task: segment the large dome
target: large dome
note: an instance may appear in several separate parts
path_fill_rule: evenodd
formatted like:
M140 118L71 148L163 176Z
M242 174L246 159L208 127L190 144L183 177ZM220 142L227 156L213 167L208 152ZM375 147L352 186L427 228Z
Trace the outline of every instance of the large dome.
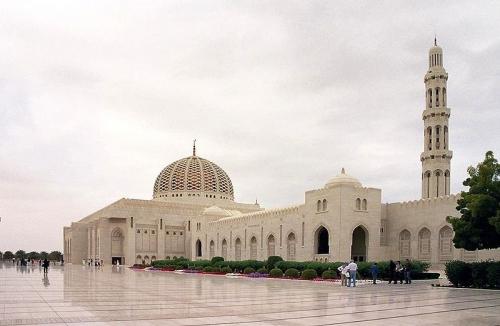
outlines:
M193 153L194 155L179 160L172 163L163 169L156 179L152 198L173 197L201 197L221 199L234 200L234 194L231 180L224 170L212 162L197 156Z

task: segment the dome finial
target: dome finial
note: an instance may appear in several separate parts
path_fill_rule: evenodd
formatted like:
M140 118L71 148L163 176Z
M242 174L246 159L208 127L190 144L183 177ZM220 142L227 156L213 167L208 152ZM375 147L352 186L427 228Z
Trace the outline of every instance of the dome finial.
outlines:
M434 44L434 46L437 46L437 37L435 33Z
M193 144L193 156L196 156L196 139L194 139Z

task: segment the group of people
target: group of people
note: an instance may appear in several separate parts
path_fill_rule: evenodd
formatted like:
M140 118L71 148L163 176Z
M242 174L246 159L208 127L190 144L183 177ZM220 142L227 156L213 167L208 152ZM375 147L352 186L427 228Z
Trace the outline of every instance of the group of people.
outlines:
M102 267L104 265L104 261L101 259L96 259L90 258L86 260L84 259L82 260L82 264L84 265L88 265L90 267L94 266L97 267Z
M17 259L13 258L12 260L12 264L18 266L24 267L28 266L28 262L31 266L35 266L36 264L34 259L29 260L23 259L25 258ZM43 267L44 274L47 274L50 263L47 259L46 257L44 260L39 259L38 262L39 267Z
M400 260L395 262L392 260L390 260L389 265L389 284L397 284L398 280L402 285L404 280L406 284L412 284L411 273L411 262L407 259L403 265ZM345 263L338 267L338 272L341 277L341 286L356 287L356 283L357 271L358 267L356 263L352 259L349 263ZM379 273L379 267L375 261L370 267L370 272L372 279L373 284L377 284L378 277Z

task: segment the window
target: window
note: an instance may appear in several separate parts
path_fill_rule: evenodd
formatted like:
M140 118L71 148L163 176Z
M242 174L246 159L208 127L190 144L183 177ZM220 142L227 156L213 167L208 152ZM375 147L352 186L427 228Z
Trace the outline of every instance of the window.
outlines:
M362 204L362 209L366 211L367 209L367 200L365 199L363 199Z
M360 210L361 208L361 200L362 199L358 198L356 200L356 210Z
M133 228L133 217L131 217L130 220L130 227Z
M137 229L136 233L140 234L140 229Z
M317 212L320 212L321 208L321 202L319 199L317 202Z
M323 211L326 211L327 209L327 200L325 199L323 199L322 206Z
M180 232L181 237L183 234L183 232Z

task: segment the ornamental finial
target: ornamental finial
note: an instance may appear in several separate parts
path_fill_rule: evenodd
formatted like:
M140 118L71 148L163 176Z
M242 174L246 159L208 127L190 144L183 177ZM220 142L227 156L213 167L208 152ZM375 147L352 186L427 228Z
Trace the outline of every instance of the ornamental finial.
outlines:
M193 156L196 156L196 139L194 139L193 144Z

